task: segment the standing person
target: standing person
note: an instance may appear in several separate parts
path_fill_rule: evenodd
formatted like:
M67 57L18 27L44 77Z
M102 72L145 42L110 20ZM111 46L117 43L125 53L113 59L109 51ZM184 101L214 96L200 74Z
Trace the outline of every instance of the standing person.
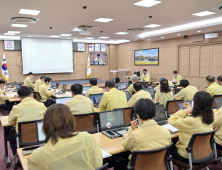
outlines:
M97 84L97 79L95 78L91 78L89 81L91 89L90 87L90 89L86 91L86 93L85 97L88 97L89 99L89 95L93 94L97 94L104 93L103 89L98 87Z
M24 86L30 87L31 88L35 86L36 85L32 83L31 79L33 79L33 73L31 72L29 72L27 77L24 82Z
M177 83L179 83L182 79L182 75L181 77L175 69L173 72L173 81Z
M209 75L206 77L207 83L209 86L206 90L206 92L208 92L211 96L212 97L215 95L222 95L222 87L215 82L215 77L213 75Z
M39 79L36 81L34 90L35 92L39 92L39 89L42 84L43 84L46 77L45 76L41 76L40 79Z
M137 75L133 75L131 79L132 80L132 84L124 91L128 91L131 97L133 92L134 90L134 86L133 88L134 82L135 84L138 80L138 76Z
M48 108L45 114L43 121L43 130L46 135L45 141L45 145L39 148L33 152L28 162L28 170L38 170L42 169L53 170L94 170L102 166L103 160L102 153L100 147L92 135L84 132L76 132L75 127L75 123L74 118L69 108L62 104L54 104Z

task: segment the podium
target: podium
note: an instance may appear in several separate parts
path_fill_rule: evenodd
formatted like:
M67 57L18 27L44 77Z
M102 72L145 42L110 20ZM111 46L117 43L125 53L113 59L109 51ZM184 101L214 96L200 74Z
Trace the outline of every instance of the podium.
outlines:
M122 69L118 69L116 70L111 70L109 71L113 73L113 77L115 84L116 82L116 76L117 78L116 74L119 73L120 73L120 82L127 82L126 79L126 72L131 70Z

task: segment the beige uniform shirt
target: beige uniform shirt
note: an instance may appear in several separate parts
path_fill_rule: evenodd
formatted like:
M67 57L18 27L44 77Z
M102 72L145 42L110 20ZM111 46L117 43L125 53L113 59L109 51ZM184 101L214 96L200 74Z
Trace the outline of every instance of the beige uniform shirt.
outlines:
M178 82L180 82L182 80L182 76L178 75L177 75L176 79L173 75L173 81Z
M168 83L170 87L174 87L174 84L170 81L168 81ZM158 90L159 88L160 90L160 83L159 85L154 88Z
M5 104L5 100L7 100L13 98L13 96L6 96L5 93L4 89L0 89L0 105L3 104Z
M124 138L123 144L124 148L131 151L132 152L136 150L150 150L159 149L168 146L171 142L171 135L168 129L164 127L160 126L153 120L149 120L144 122L143 123L142 128L139 128L135 130L132 130L131 127L125 135L124 134L125 140ZM130 159L131 155L129 158Z
M35 86L35 84L33 84L30 77L29 76L25 79L24 84L24 86L31 87Z
M206 92L207 92L213 97L215 95L222 95L222 87L215 82L211 84L206 90Z
M183 89L178 93L174 96L174 99L178 100L180 99L184 99L184 101L193 100L194 96L198 90L196 87L190 85L188 86L187 87Z
M144 77L144 74L142 74L142 79L145 81L149 81L150 80L150 76L147 72Z
M130 85L125 91L128 91L129 93L131 97L134 90L135 92L133 85L135 83L131 84Z
M217 111L216 112L214 116L214 120L213 127L214 128L218 127L218 129L215 134L214 137L217 144L222 145L222 108L221 108Z
M95 170L103 165L103 159L101 150L99 146L91 134L85 133L80 131L79 134L70 138L64 138L66 139L59 138L58 142L53 146L50 141L43 146L39 148L33 152L28 163L28 169L31 170Z
M123 108L128 107L126 96L125 92L119 91L118 89L114 88L112 88L109 92L105 93L104 94L99 105L100 109L100 111L107 111L112 110L118 108Z
M81 95L75 95L72 99L68 100L65 104L68 108L69 107L73 115L74 114L83 114L95 112L93 103L92 102L90 99Z
M152 100L152 98L149 92L143 91L145 90L141 90L139 91L132 96L128 102L128 104L131 108L132 107L142 98L147 98Z
M41 98L41 102L45 102L50 99L50 97L56 92L54 90L50 92L48 89L48 86L44 83L40 86L39 91Z
M202 123L202 117L199 116L195 118L190 115L188 117L184 117L187 115L182 109L174 114L168 119L168 123L170 124L179 130L179 140L176 145L178 152L181 156L188 159L188 152L186 151L186 147L187 148L191 138L194 133L201 133L208 132L213 130L213 124L208 125Z
M155 96L155 103L165 104L164 105L165 108L166 106L167 101L172 100L173 100L173 92L172 91L167 93L161 92L159 91L161 90L157 90Z
M101 57L100 58L96 57L95 60L96 61L100 62L99 63L99 64L103 64L103 61Z
M96 94L104 93L103 89L96 86L92 86L89 90L86 91L86 95L85 96L89 98L89 95Z
M11 124L16 124L16 130L18 133L18 122L32 121L37 120L43 119L45 113L47 109L44 105L43 103L38 102L34 99L30 97L27 97L23 99L18 105L14 105L10 113L8 118L8 122Z
M35 92L39 92L39 89L42 84L43 84L41 79L38 79L35 84L34 92L35 90Z

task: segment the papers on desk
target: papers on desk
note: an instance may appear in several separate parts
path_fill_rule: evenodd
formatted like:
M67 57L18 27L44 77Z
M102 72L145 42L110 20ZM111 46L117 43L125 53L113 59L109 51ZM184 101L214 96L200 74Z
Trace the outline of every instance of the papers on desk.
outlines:
M128 132L125 130L121 130L119 131L115 131L118 133L122 135L123 136Z
M13 97L17 94L6 94L6 96L13 96Z
M112 155L108 153L108 152L101 148L100 148L102 152L103 158L104 159L112 156Z
M168 124L161 126L167 128L170 132L174 133L180 131L178 129L169 124Z

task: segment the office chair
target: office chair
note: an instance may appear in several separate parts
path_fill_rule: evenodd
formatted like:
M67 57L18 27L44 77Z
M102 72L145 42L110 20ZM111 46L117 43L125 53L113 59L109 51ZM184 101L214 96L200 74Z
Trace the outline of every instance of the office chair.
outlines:
M102 167L101 167L95 170L107 170L109 165L109 163L104 164Z
M182 100L184 99L180 100L171 100L167 101L166 106L166 110L168 118L169 116L170 115L175 113L180 110L179 109L179 108L177 103L180 102L184 101Z
M34 92L34 99L36 99L39 103L41 99L41 97L39 92L35 92L34 90L33 94Z
M214 99L217 98L221 98L222 96L222 95L214 95L213 98L213 108L217 108L217 107L216 103Z
M178 167L191 170L198 170L205 167L211 162L214 157L215 161L217 158L217 153L216 146L214 138L214 135L218 128L216 128L216 129L210 132L200 133L193 134L191 138L187 148L186 149L188 153L189 159L189 164L184 163L177 160L173 159L173 164L177 166Z
M131 159L130 164L131 165L127 166L127 170L146 170L150 169L167 170L173 170L172 156L168 154L170 154L170 149L173 144L172 142L171 144L163 148L154 150L153 150L133 151Z

